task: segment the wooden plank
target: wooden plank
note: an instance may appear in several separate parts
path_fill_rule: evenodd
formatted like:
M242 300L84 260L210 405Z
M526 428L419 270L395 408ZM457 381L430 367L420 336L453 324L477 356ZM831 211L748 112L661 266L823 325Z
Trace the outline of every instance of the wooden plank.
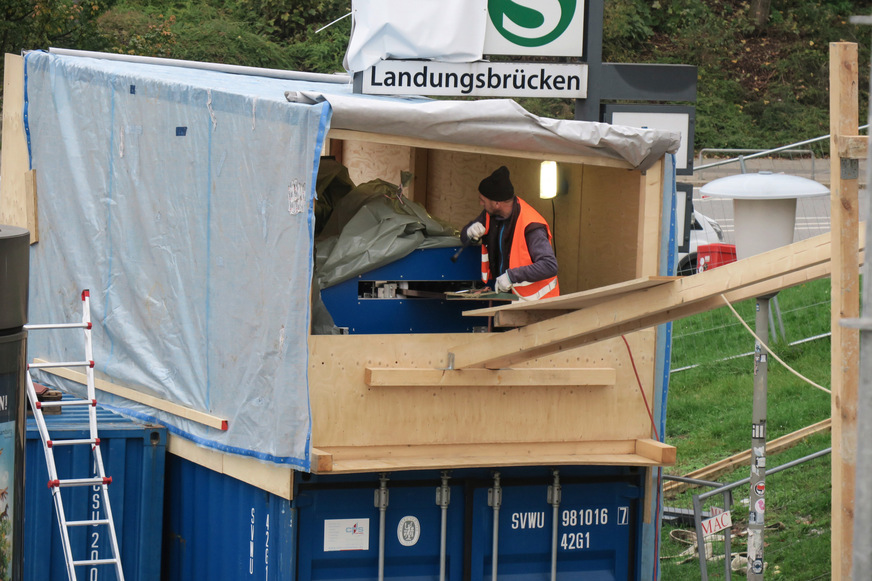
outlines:
M167 452L180 457L218 473L226 475L286 499L293 500L294 469L286 466L265 463L253 458L224 452L200 446L189 440L171 433L168 435Z
M597 156L558 154L547 152L525 151L475 145L450 143L410 137L331 128L328 134L329 138L350 141L366 142L459 152L540 160L551 160L559 162L576 163L624 169L633 169L632 165L625 161L613 158Z
M639 278L583 291L535 301L520 301L507 305L472 310L463 312L465 316L492 316L499 312L534 311L566 311L575 310L599 303L604 300L675 281L681 277L661 276L646 276Z
M641 176L639 196L638 237L635 274L637 278L646 276L655 275L659 272L659 260L660 248L663 199L662 187L663 181L664 164L662 158Z
M829 276L831 272L831 263L828 261L811 267L725 293L725 297L732 303L760 296L764 296L780 290ZM603 333L594 333L588 336L589 342L611 337L630 332L715 309L723 306L723 300L718 296L688 305L681 305L651 317L641 318L616 327ZM540 322L549 318L567 313L569 311L551 311L545 310L529 312L523 311L511 311L503 312L498 309L494 317L494 325L512 327ZM866 238L865 224L861 223L859 235L859 243L861 251L857 265L862 267L864 256L863 250ZM828 233L820 236L826 238L831 235Z
M320 453L333 456L332 473L349 473L435 469L455 469L467 467L493 467L559 465L658 466L665 465L635 450L640 449L669 460L671 446L664 446L661 453L636 440L620 441L564 442L468 444L420 446L384 446L323 448Z
M750 464L751 450L749 449L709 465L691 472L684 476L691 478L713 481L722 475L731 472L741 466L746 466ZM794 446L809 436L830 431L832 422L831 417L820 422L767 442L766 446L767 454L775 454ZM663 484L663 494L677 494L694 486L690 484L677 481L669 481Z
M842 178L842 158L833 154L830 159L831 217L831 231L835 233L832 246L831 306L832 430L832 522L831 553L833 565L832 580L850 579L852 575L856 455L856 424L859 378L859 330L840 326L843 318L860 318L860 284L858 264L859 183L857 177ZM838 137L858 135L858 46L854 43L837 42L830 44L830 117L831 151L839 151Z
M24 59L21 55L5 54L4 68L4 84L2 120L2 153L0 163L0 223L24 228L28 227L25 181L25 175L29 170L28 147L24 130L23 116L24 100Z
M36 170L31 170L25 174L25 196L27 223L27 227L30 233L30 243L33 244L39 241L38 214L38 198L37 191Z
M410 152L410 170L412 173L412 180L405 194L409 198L427 208L428 206L428 182L429 160L429 150L418 148L412 148Z
M524 368L497 370L479 369L459 370L404 368L383 368L365 367L365 381L368 386L379 387L388 387L421 386L425 387L442 386L492 386L496 387L525 386L602 386L615 385L617 371L613 368Z
M599 335L635 321L660 317L679 306L716 297L724 293L819 264L829 259L828 239L819 236L761 254L692 276L681 278L662 285L623 295L602 302L595 306L522 328L478 337L473 341L448 349L454 358L453 368L484 367L494 369L513 366L519 363L587 343L590 335Z
M223 431L228 429L228 420L220 417L174 403L127 387L121 386L99 378L95 378L95 388L100 390L180 417ZM87 376L83 373L66 368L43 368L42 371L70 380L83 385L87 385ZM34 363L48 363L43 359L35 358Z
M838 144L839 158L845 159L864 160L868 157L868 149L869 137L861 135L839 135L836 138Z

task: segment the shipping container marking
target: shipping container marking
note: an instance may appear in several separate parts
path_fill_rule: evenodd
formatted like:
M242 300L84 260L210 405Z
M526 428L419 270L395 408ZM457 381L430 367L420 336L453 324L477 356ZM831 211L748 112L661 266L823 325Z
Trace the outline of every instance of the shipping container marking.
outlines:
M592 526L607 525L609 520L609 512L608 508L598 508L592 509L571 510L564 510L562 514L562 524L565 527L580 526Z
M513 513L511 519L512 523L511 526L512 529L540 529L545 527L545 513L540 511L541 512L531 512L521 513L517 512Z

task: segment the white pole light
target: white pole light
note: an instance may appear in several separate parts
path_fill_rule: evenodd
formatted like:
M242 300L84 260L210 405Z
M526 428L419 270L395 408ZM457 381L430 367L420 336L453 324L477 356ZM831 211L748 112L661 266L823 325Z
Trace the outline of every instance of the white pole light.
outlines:
M701 187L700 193L705 196L732 198L733 202L737 258L741 259L793 243L797 198L829 194L829 188L815 181L797 176L763 171L758 173L740 174L717 179Z

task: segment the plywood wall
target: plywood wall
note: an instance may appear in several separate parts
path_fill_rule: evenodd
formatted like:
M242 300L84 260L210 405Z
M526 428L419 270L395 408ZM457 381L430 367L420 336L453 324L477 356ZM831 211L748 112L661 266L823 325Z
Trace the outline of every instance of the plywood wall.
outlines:
M32 225L27 205L26 188L26 178L29 168L27 145L23 124L23 111L24 99L23 80L24 62L21 56L6 54L5 59L2 137L2 156L0 164L0 223L31 229Z
M650 437L651 425L632 368L626 347L619 338L529 363L534 367L615 367L618 380L614 386L520 387L370 387L365 384L364 371L367 366L397 368L409 367L446 368L448 348L472 340L469 334L435 335L384 335L314 336L310 338L310 394L313 419L312 443L314 447L477 443L623 440ZM655 330L651 329L627 336L649 401L653 402Z

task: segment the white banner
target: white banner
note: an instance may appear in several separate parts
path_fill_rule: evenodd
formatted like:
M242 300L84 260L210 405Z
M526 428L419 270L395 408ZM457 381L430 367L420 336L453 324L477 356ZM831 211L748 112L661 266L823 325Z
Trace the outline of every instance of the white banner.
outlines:
M445 63L430 61L407 61L392 60L383 61L363 72L363 94L500 97L532 97L587 98L588 69L586 64L566 64L501 62Z
M352 30L344 65L349 72L362 71L383 59L391 58L404 59L435 59L448 62L472 62L482 59L487 16L487 3L483 0L352 0Z

